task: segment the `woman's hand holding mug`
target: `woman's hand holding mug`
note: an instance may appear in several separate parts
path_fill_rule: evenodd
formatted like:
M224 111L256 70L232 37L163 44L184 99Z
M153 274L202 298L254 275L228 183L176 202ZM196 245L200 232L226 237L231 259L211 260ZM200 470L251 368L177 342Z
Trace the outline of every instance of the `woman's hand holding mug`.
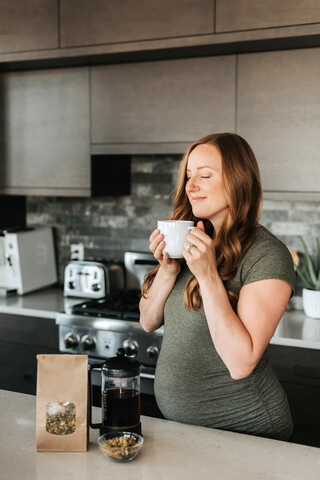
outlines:
M154 255L154 256L158 261L161 267L170 275L177 275L180 271L181 268L179 263L175 259L171 259L168 253L162 251L165 247L164 236L157 228L151 235L149 239L150 243L149 249Z

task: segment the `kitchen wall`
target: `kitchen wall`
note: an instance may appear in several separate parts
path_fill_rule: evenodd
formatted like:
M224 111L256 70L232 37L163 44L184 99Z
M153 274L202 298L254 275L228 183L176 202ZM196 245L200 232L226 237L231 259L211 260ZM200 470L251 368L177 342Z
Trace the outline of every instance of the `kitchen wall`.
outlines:
M63 268L69 258L70 243L84 242L86 257L99 257L122 259L124 250L148 251L148 237L155 227L157 219L165 219L171 212L174 186L178 171L181 155L132 156L132 191L130 196L91 198L31 197L27 197L27 225L51 225L54 229L56 240L60 282L63 277ZM283 241L290 249L301 250L299 235L303 235L311 249L315 254L315 237L320 235L320 202L277 201L265 200L261 222ZM298 280L297 295L301 295L301 286Z

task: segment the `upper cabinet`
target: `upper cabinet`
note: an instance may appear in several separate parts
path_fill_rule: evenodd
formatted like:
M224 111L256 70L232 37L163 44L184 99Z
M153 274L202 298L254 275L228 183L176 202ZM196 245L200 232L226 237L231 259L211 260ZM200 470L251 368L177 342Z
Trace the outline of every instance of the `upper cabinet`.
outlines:
M90 195L90 173L89 98L89 68L80 68L2 73L0 80L0 193L35 195Z
M202 136L216 131L235 130L235 56L225 56L120 64L92 67L92 140L94 152L143 153L182 153L189 144Z
M268 191L291 192L320 192L320 163L319 159L320 145L319 125L320 121L320 49L312 49L296 50L240 55L238 67L238 91L237 130L239 134L244 136L253 147L260 165L264 190Z
M216 31L217 33L247 30L310 24L320 22L320 4L319 0L271 0L267 1L263 0L216 0Z
M58 7L57 0L1 0L0 28L0 53L49 49L58 47Z
M195 35L200 35L213 33L214 17L213 0L120 0L96 0L92 1L82 0L60 0L61 29L61 47L85 46L101 44L126 42Z

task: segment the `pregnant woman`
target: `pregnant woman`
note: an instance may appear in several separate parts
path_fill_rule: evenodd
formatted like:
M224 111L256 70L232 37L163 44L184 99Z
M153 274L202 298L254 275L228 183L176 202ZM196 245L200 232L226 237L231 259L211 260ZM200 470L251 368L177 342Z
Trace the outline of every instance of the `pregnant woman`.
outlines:
M224 133L205 136L191 145L182 160L177 183L173 212L169 219L194 221L196 226L188 235L181 260L172 259L163 251L165 243L158 229L150 236L150 249L160 264L145 277L140 305L140 321L143 328L150 332L164 325L164 336L156 371L155 394L160 409L166 418L175 421L289 441L292 434L292 420L286 396L268 360L267 347L293 293L295 276L291 255L284 244L259 223L262 204L262 191L258 165L252 149L244 139L237 134Z

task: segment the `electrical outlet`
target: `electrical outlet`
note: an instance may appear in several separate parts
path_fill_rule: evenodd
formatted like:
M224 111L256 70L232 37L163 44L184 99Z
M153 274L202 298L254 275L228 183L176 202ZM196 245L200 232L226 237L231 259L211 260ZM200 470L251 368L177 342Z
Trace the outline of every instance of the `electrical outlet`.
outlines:
M70 244L70 259L73 260L80 260L80 261L84 260L84 245L83 243L79 243L77 244Z

